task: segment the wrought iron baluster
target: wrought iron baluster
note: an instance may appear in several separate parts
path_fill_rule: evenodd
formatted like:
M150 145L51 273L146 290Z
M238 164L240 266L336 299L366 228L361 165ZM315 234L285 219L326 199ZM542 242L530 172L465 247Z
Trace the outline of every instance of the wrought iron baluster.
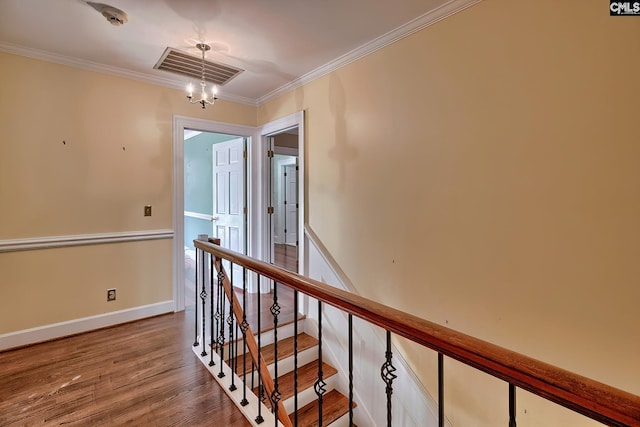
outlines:
M278 340L277 336L278 318L281 311L281 307L278 303L278 296L277 292L278 288L278 283L274 281L273 302L270 310L273 317L274 333L274 388L270 398L272 406L272 410L274 413L275 423L276 427L278 426L278 403L281 399L281 393L279 392L278 381Z
M203 253L205 252L197 248L196 249L196 257L195 255L196 261L194 283L194 290L195 296L194 294L195 308L195 335L194 340L193 347L197 347L199 345L198 326L198 306L197 302L198 294L198 283L199 269L198 258L198 253Z
M381 376L386 385L385 391L387 396L387 426L392 427L392 395L393 391L392 384L397 377L395 373L396 369L392 364L391 335L390 331L386 331L386 344L385 361L381 369Z
M234 292L233 285L234 267L233 262L230 262L230 295L229 314L227 318L227 323L229 327L229 357L231 373L231 384L229 387L229 391L234 391L238 388L235 384L235 376L233 370L233 365L235 356L233 352L233 341L234 337L233 332L234 321L233 310Z
M215 286L214 288L215 276L215 266L214 264L215 256L211 254L210 257L210 299L209 297L210 305L210 319L209 323L210 329L210 357L209 366L215 366L214 357L214 336L215 332L214 327L214 294Z
M297 427L298 425L298 361L298 295L298 291L294 289L294 426Z
M201 290L200 297L202 301L202 347L201 356L203 357L207 355L206 348L206 329L205 325L206 319L206 300L207 296L205 279L206 275L205 251L202 251L202 257L201 261L202 269L202 277Z
M516 389L513 384L509 384L509 427L517 427L516 418Z
M240 325L240 329L242 333L243 341L243 377L243 398L240 403L242 406L246 406L248 403L246 396L246 385L247 363L246 358L247 354L246 333L249 327L248 323L246 319L246 313L247 307L246 303L247 283L246 279L247 275L246 268L243 267L243 295L242 300L243 312L243 316L242 321ZM253 368L252 370L252 390L253 388Z
M224 274L222 271L222 259L217 257L216 258L216 264L218 272L217 277L218 278L217 283L215 301L216 311L213 316L213 318L215 321L214 329L215 329L214 333L216 334L214 342L210 343L212 347L215 346L215 352L218 353L218 337L220 334L220 288L222 288L222 281Z
M225 301L224 282L225 274L223 268L223 264L221 260L220 265L221 267L219 277L219 289L218 287L219 294L220 316L220 333L218 336L218 344L220 351L220 370L218 374L218 378L224 378L225 376L223 369L224 363L224 359L225 329Z
M239 324L238 319L235 319L234 323L235 331L234 351L233 367L232 365L231 368L232 372L239 376L238 369L238 343L240 334L239 331Z
M215 326L215 342L211 344L215 346L215 351L219 354L219 346L218 342L220 333L220 323L221 318L220 309L220 299L221 291L224 275L222 268L222 259L217 257L216 259L217 271L217 288L215 302L216 309L214 314Z
M349 426L353 426L353 318L352 314L348 314L348 355L349 359L348 364L349 394Z
M438 423L439 427L444 427L444 357L442 353L438 353Z
M318 376L317 380L314 385L314 390L318 398L318 425L321 426L323 425L323 410L323 397L326 392L326 384L323 379L322 358L322 302L318 300L318 372Z
M258 381L258 398L259 402L264 402L264 389L262 384L261 365L262 352L261 351L261 295L260 291L261 283L261 275L257 273L257 284L258 288L257 297L257 324L258 332L257 330L258 338L258 359L257 363ZM265 421L261 414L261 406L259 403L258 408L258 414L255 421L259 424Z

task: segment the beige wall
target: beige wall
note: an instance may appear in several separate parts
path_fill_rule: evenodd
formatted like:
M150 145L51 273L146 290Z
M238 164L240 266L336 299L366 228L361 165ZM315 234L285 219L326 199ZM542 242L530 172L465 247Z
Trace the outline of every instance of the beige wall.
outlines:
M551 1L487 0L258 108L259 124L305 109L308 222L363 295L420 316L640 395L640 319L638 315L640 266L640 150L637 114L640 109L640 87L635 81L640 72L640 19L609 17L606 6L593 0ZM506 425L506 385L498 381L487 381L449 361L447 365L447 414L455 425ZM520 392L518 415L520 426L592 425ZM434 358L400 341L416 371L433 393L435 380Z
M11 332L159 302L172 299L172 240L145 241L26 251L0 254L0 268L2 284L0 288L0 301L2 308L0 333ZM117 301L106 302L106 289L117 288Z
M252 126L256 125L256 107L219 100L215 107L204 110L187 103L183 93L177 90L22 57L0 53L0 204L0 240L83 234L172 229L172 121L175 114ZM0 253L0 334L48 324L172 299L172 248L170 240L63 249L54 249L16 253ZM106 290L109 286L118 288L118 301L106 305ZM153 217L143 217L143 205L153 205Z

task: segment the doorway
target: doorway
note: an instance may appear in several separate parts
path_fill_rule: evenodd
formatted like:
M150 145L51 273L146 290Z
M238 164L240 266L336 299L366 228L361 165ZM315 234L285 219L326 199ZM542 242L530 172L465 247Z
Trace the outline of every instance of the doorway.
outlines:
M252 127L174 116L173 137L173 190L174 194L173 211L174 241L174 311L184 310L187 298L194 299L194 288L187 292L187 287L192 286L195 279L195 250L192 242L200 235L217 236L214 232L213 175L214 150L213 145L240 138L248 150L251 146L251 142L256 136L256 129ZM244 206L250 211L252 202L243 195L251 190L251 168L246 168L242 175L247 188L243 191L242 212L244 216ZM247 230L247 220L243 219L244 242L239 246L240 252L251 254L250 247L251 240Z
M298 258L298 246L299 238L298 234L299 212L298 195L299 191L298 180L299 169L298 164L298 126L273 135L269 136L270 154L270 205L272 209L269 239L270 243L269 262L294 273L299 271Z
M222 246L241 253L246 253L245 241L246 231L246 223L244 214L245 200L245 167L243 153L245 149L245 138L233 135L185 129L184 134L184 262L185 308L195 304L195 273L197 260L195 254L194 239L204 235L220 238Z
M270 137L298 127L298 196L297 201L299 206L297 228L298 245L295 251L299 272L305 271L304 258L300 255L304 254L304 160L304 112L300 111L258 127L254 127L197 119L176 115L173 119L173 197L174 259L174 301L175 311L185 310L185 243L187 239L193 240L194 236L188 236L185 232L185 187L184 172L185 166L184 157L185 153L184 130L192 130L237 136L245 139L246 147L246 168L245 172L246 192L246 235L244 247L248 256L267 261L270 255L270 247L271 219L268 210L270 199L269 169L270 161L267 150ZM248 293L258 292L258 285L256 281L249 280ZM259 288L260 292L269 292L270 286L265 283Z

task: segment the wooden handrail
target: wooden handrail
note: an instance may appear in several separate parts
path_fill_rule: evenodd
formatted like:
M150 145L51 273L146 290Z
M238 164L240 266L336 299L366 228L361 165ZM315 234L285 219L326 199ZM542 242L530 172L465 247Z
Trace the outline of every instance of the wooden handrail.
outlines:
M272 379L267 366L263 358L258 356L260 351L253 333L250 327L248 327L245 336L245 341L248 351L253 362L259 369L263 385L267 393L267 396L271 396L275 388L274 380ZM232 298L231 294L233 290L227 274L222 263L222 257L216 256L215 261L215 267L218 272L223 271L223 288L228 300L233 302L232 307L233 313L238 323L242 322L244 312L244 308L240 304L237 297ZM278 418L284 427L294 427L286 411L283 403L281 400L277 402L278 408ZM214 245L219 245L219 238Z
M378 326L512 384L516 386L610 426L640 426L640 396L635 395L476 338L351 293L332 287L320 282L279 268L259 260L201 241L194 241L196 247L249 269L298 291L315 298Z

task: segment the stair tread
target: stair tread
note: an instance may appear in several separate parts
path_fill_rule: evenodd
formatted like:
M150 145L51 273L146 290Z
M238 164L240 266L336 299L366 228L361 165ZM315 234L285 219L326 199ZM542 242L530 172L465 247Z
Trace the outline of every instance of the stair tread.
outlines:
M279 360L292 356L294 352L294 336L278 341L278 354ZM315 346L319 341L306 333L300 333L298 336L298 352L306 350ZM236 372L239 376L245 372L249 373L251 370L251 358L248 353L246 359L247 365L245 369L244 362L245 359L243 355L236 356L233 366L236 366ZM262 347L262 357L266 364L269 365L273 363L275 358L274 352L275 348L273 344Z
M335 390L331 390L323 396L323 404L322 408L323 420L323 427L330 424L349 412L349 398ZM298 415L298 424L307 427L318 427L318 401L315 400L297 411ZM293 421L295 416L293 413L288 417ZM354 401L353 408L357 407Z
M313 386L317 380L318 362L315 361L298 368L298 391L304 390ZM288 399L294 395L294 372L292 371L278 377L278 387L282 400ZM326 379L338 373L334 367L323 362L322 365L323 379ZM268 399L265 403L267 407L270 407L270 403ZM257 386L254 391L257 395Z

